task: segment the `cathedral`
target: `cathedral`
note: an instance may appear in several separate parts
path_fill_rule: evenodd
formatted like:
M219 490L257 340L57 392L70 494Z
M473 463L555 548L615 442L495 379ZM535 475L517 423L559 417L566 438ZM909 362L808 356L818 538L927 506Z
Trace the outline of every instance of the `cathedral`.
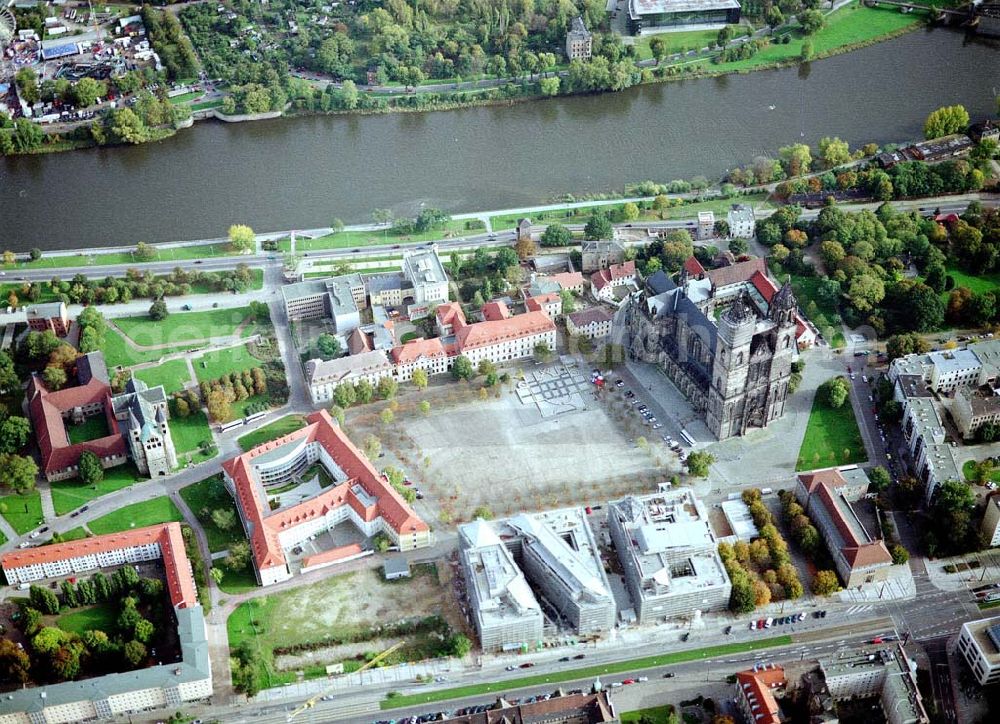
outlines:
M707 271L693 256L684 264L677 283L660 271L648 278L643 290L628 301L625 312L627 350L630 358L659 365L705 420L709 429L720 440L741 435L754 428L763 428L783 415L793 357L797 354L797 304L789 282L778 288L767 276L765 261L758 258Z

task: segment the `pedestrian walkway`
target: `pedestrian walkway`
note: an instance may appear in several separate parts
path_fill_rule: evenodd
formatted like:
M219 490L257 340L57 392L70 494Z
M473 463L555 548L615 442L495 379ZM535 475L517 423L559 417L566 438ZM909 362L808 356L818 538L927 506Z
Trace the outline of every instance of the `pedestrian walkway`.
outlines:
M36 486L40 496L41 505L43 514L43 518L47 521L56 517L50 484L46 481L41 481Z
M0 516L0 531L7 541L13 541L20 537L19 535L7 521L3 516Z

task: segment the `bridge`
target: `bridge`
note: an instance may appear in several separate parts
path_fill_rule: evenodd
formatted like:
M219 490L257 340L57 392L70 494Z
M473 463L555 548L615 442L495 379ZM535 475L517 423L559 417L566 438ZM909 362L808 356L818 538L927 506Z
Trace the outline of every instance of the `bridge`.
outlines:
M1000 35L1000 0L974 0L956 8L943 8L930 4L915 3L904 0L864 0L865 5L871 7L886 6L897 7L906 12L917 10L932 14L934 20L938 22L955 22L970 28L975 28L981 32L992 35Z

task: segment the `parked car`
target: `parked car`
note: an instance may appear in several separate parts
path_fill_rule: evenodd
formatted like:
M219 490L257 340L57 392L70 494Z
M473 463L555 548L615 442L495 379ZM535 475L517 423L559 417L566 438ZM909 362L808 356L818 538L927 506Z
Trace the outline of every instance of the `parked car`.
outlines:
M574 656L573 657L574 660L580 660L584 659L586 655L581 653Z

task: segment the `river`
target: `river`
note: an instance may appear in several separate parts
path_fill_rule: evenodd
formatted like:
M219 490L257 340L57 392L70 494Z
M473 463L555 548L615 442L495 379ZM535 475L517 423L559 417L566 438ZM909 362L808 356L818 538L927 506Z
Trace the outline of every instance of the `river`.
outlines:
M18 250L113 245L222 236L231 222L247 223L260 231L328 225L335 216L350 224L368 221L373 208L391 207L397 214L412 213L422 203L451 211L502 208L540 203L558 194L620 190L626 182L705 176L714 180L727 169L795 141L815 144L823 135L837 135L854 144L919 138L926 114L938 106L962 102L974 118L993 113L999 80L1000 54L994 46L948 30L919 31L868 48L794 68L638 87L622 93L563 98L497 107L379 116L314 116L241 124L202 122L158 144L0 159L0 247Z

